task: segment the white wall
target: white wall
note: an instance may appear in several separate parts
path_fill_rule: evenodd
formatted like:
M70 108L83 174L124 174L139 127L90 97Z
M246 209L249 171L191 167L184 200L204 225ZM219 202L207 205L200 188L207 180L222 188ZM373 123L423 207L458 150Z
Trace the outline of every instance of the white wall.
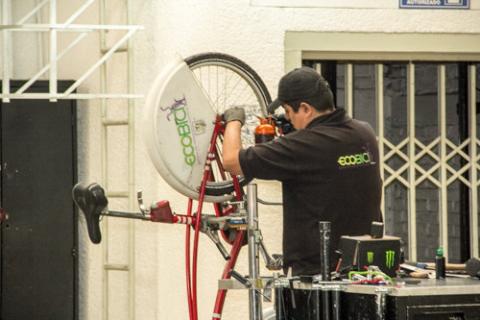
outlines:
M275 97L277 82L284 72L284 35L287 30L329 31L400 32L480 33L480 10L403 10L397 9L295 8L268 6L252 6L248 0L177 0L173 1L143 0L134 2L134 20L146 28L135 37L135 85L137 93L146 93L155 77L176 53L186 56L202 52L217 51L234 55L253 67L264 80ZM186 319L188 314L185 293L183 263L184 227L135 222L136 231L135 242L135 319ZM80 222L80 319L102 319L102 248L89 243L83 220ZM100 150L100 101L79 102L79 181L101 181ZM187 200L171 189L158 175L149 161L138 129L136 140L136 187L144 189L146 202L167 198L176 212L185 212ZM217 280L223 268L223 261L210 241L202 237L199 264L199 305L200 319L210 319L216 292ZM75 78L98 57L98 36L92 34L82 46L61 67L61 78ZM34 61L39 61L39 49L40 41L16 38L15 74L16 78L25 78L37 68ZM271 252L280 252L282 222L280 209L260 206L260 221L265 240ZM126 277L112 273L110 292L110 319L126 319ZM247 291L235 291L227 295L223 319L248 319ZM111 222L111 261L121 263L125 261L127 249L125 222ZM111 172L117 173L109 184L111 188L124 186L122 175L126 169L121 152L125 147L124 133L118 133L112 142L116 145L118 158L109 162ZM109 69L112 87L122 91L125 60L118 56ZM280 200L279 185L275 183L260 183L259 194L269 200ZM84 1L59 0L59 20L64 19ZM108 8L119 24L124 14L119 0L114 0ZM84 23L97 23L97 3L78 21ZM125 115L126 102L112 102L111 114L116 118ZM98 76L94 76L79 91L94 92L98 89ZM18 16L36 1L14 2L15 12ZM141 117L144 101L139 99L136 103L137 128L141 128ZM238 269L242 274L247 272L245 249L239 260ZM111 209L126 209L126 203L111 201ZM36 52L35 58L27 57Z
M243 60L254 68L264 80L274 97L277 82L284 72L284 34L286 30L365 32L425 32L480 33L480 11L459 11L379 9L288 8L251 6L248 0L231 0L227 1L174 1L160 2L152 1L139 7L137 21L145 25L146 29L139 38L136 55L138 70L138 92L149 89L143 83L150 83L155 73L150 69L159 70L177 52L184 56L207 51L218 51L231 54ZM183 310L170 309L161 296L171 291L169 278L162 274L158 274L159 319L186 319L182 279L178 279L180 294L175 296ZM212 307L214 287L214 282L221 269L222 262L218 259L218 255L214 251L215 263L210 269L212 274L200 272L199 276L210 282L212 286L198 296L203 296L200 305L201 319L208 319ZM260 215L265 236L271 247L281 248L280 230L282 225L280 215L276 216L276 212L266 214L265 209L261 206ZM227 298L224 315L224 319L248 319L247 292L236 292ZM159 234L158 258L162 259L163 245L170 239ZM242 256L240 265L246 271L246 256ZM142 63L148 66L142 75L141 70ZM161 270L177 270L163 265ZM176 261L184 259L179 256L172 259Z

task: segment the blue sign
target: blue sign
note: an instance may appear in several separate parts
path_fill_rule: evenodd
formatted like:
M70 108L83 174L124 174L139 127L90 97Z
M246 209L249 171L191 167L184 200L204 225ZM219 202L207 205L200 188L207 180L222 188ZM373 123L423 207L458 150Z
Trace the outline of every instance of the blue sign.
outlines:
M400 8L419 9L425 8L426 9L470 9L470 0L400 0Z

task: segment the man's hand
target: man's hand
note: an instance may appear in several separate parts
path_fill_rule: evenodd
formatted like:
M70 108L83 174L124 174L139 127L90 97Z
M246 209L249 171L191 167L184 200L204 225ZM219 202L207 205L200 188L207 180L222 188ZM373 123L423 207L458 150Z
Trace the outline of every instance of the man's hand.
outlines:
M243 108L237 107L233 107L226 110L223 115L223 120L227 123L231 122L232 121L238 121L243 125L245 122L245 111Z

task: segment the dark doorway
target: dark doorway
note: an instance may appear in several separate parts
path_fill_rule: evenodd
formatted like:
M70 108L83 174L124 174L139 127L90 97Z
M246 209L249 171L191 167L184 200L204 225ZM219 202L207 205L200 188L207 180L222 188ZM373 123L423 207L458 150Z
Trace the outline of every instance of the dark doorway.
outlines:
M76 214L71 197L71 190L77 179L76 168L76 102L71 100L59 100L53 103L46 100L12 100L11 103L0 103L1 151L0 155L1 165L0 205L9 215L9 219L1 224L1 266L0 319L4 320L77 319L77 224ZM48 92L48 82L39 82L29 92ZM59 90L65 90L71 81L59 81L58 86ZM12 92L20 86L21 82L12 82Z

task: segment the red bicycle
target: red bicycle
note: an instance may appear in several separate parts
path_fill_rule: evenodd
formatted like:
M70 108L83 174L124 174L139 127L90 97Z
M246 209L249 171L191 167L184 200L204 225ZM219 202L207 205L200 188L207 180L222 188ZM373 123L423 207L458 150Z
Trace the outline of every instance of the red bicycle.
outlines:
M243 186L248 182L243 177L231 176L222 167L222 150L224 125L220 116L228 107L239 106L246 109L247 119L241 135L247 145L254 143L254 131L258 123L258 116L267 116L266 108L271 99L264 84L258 75L242 61L228 55L216 53L207 53L176 61L169 65L154 83L147 98L143 127L147 149L154 165L164 180L180 193L188 197L187 213L181 214L172 212L168 201L159 201L146 210L139 194L140 213L110 211L104 189L97 183L76 185L73 190L74 201L85 215L89 237L93 243L101 243L100 216L107 216L146 220L157 222L186 225L185 238L185 261L187 292L190 320L197 320L197 274L199 233L203 232L213 241L226 261L221 279L229 279L236 263L241 248L245 243L245 232L247 224ZM227 291L220 288L217 293L212 319L220 319ZM201 214L205 202L212 202L216 215ZM278 261L270 258L263 246L263 253L267 255L270 266L273 270L279 267ZM228 251L219 239L219 232L225 242L232 246ZM198 203L194 211L194 199ZM190 233L193 227L193 241Z

